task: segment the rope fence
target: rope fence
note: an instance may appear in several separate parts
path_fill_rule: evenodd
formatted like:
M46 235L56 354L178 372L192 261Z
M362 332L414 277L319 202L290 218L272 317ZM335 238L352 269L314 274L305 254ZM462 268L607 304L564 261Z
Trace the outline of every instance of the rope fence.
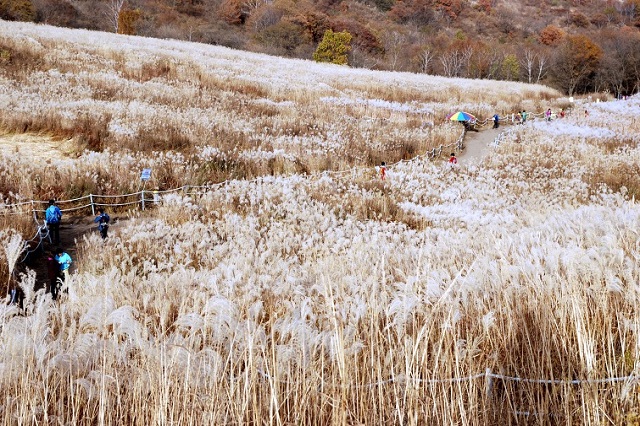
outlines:
M162 195L172 193L181 192L185 195L194 196L204 196L212 190L228 185L233 180L226 180L219 183L208 185L185 185L181 187L164 190L142 190L137 192L117 195L93 194L66 200L56 200L57 205L80 203L82 204L59 209L63 212L73 212L90 209L92 216L96 214L96 207L124 207L140 205L141 210L145 210L147 205L154 205L160 203ZM49 230L45 222L41 223L37 220L39 214L44 214L46 210L37 205L48 205L48 201L40 200L30 200L9 204L0 204L0 214L8 215L32 213L37 229L35 236L24 242L24 260L32 253L42 248L42 243L46 238L50 241ZM458 151L464 150L464 139L468 130L472 128L481 128L493 122L493 119L488 118L481 121L474 121L471 127L465 126L456 141L446 145L442 144L410 159L388 164L389 167L403 163L410 163L422 159L431 160L440 157L444 151L448 151L452 148ZM349 173L354 179L358 172L365 168L354 168L349 170L330 171L326 170L318 173L325 175L343 176ZM497 147L512 131L499 133L494 142ZM545 112L541 113L528 113L531 120L537 117L545 117ZM255 178L246 182L258 181L262 178ZM119 198L120 202L110 202ZM25 205L31 208L24 209ZM514 115L512 112L512 124Z
M571 380L549 379L535 379L518 377L492 373L491 369L487 368L484 372L462 377L458 377L439 379L426 379L407 377L403 375L379 381L354 386L358 388L370 388L377 387L393 383L426 384L440 384L468 382L483 378L485 379L488 393L492 391L494 380L509 382L548 385L567 385L576 386L598 384L619 383L623 382L629 384L638 385L640 380L640 376L634 375L596 379L575 379ZM264 377L275 382L279 382L289 384L298 384L293 382L276 378L261 370L257 372ZM325 386L331 386L330 384L324 383Z

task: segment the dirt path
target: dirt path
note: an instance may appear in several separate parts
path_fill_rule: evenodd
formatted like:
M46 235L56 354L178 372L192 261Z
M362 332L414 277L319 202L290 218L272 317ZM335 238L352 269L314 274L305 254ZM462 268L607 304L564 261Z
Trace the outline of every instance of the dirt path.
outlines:
M78 216L68 217L63 216L60 229L60 245L71 257L74 263L78 261L78 247L84 235L93 232L97 234L97 224L93 223L94 216ZM58 246L51 244L47 240L43 244L44 251L39 250L29 255L27 259L24 263L24 266L36 272L36 290L45 287L47 280L47 252L55 250ZM112 216L112 222L109 230L110 234L117 228L117 223L124 218L116 217ZM74 271L75 267L72 263L71 271Z
M497 129L489 128L478 131L479 132L471 131L466 133L464 143L466 148L458 155L458 159L466 163L473 162L479 162L490 152L492 144L500 132L504 131L505 127L501 127Z

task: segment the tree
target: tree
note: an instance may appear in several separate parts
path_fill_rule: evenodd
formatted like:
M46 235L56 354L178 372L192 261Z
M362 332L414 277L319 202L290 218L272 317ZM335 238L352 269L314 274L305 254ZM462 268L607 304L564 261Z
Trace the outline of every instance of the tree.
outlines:
M78 25L78 21L81 15L77 9L66 0L33 0L34 7L37 11L37 21L50 25L62 27L74 27Z
M325 32L330 27L327 15L318 12L308 11L291 17L291 22L295 23L303 27L313 43L320 43Z
M390 17L400 23L406 23L410 22L420 26L428 25L435 20L435 16L432 1L428 0L397 0L389 12Z
M419 54L420 64L420 71L424 73L429 74L432 62L435 57L435 53L430 48L426 48Z
M637 84L637 75L636 70L639 68L638 63L640 60L640 37L636 32L616 31L614 32L605 32L600 39L603 49L603 56L599 66L597 79L600 84L615 93L616 96L630 94Z
M0 19L22 21L34 21L36 17L36 10L31 0L0 0Z
M463 4L462 0L435 0L435 9L443 13L445 17L451 20L455 20L462 11L463 9Z
M118 34L135 35L137 32L137 24L141 16L141 11L138 9L125 9L127 8L121 10L118 16L118 25L117 32Z
M222 20L231 25L243 25L247 18L246 14L243 12L242 3L240 0L223 0L218 9L218 13Z
M521 54L519 62L525 74L526 80L529 83L539 83L541 79L545 77L546 71L547 57L542 53L537 52L527 47Z
M352 37L347 31L338 32L334 32L330 29L325 31L324 36L313 55L313 59L317 62L326 62L343 65L347 65L348 61L347 54L351 49L350 45Z
M552 25L548 25L548 26L541 30L539 34L539 39L540 43L550 46L555 46L559 45L565 35L564 31L557 27Z
M465 70L468 71L468 67L473 54L473 50L470 46L466 48L462 49L453 48L442 53L440 60L443 70L443 74L448 77L466 77Z
M114 28L114 32L118 33L119 25L119 19L120 13L125 4L125 0L110 0L107 5L107 9L105 12L106 17L108 21L112 26Z
M569 35L557 51L552 72L553 79L560 89L564 90L571 97L576 90L587 90L594 82L594 77L602 55L602 49L585 35Z
M396 31L391 31L390 33L386 33L384 39L386 57L387 57L391 70L396 71L400 60L403 55L403 47L406 47L406 37L400 33Z
M267 45L276 49L281 49L289 53L295 50L296 47L305 42L304 31L301 27L287 20L282 20L277 23L266 28L260 32L259 37L262 42Z
M503 57L501 68L501 72L503 80L517 80L519 76L520 72L520 65L516 55L512 54L508 54Z

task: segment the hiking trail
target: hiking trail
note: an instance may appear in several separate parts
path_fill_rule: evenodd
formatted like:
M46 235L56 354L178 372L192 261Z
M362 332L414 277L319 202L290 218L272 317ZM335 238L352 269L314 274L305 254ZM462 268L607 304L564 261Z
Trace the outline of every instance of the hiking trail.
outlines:
M469 131L466 133L464 142L465 148L458 154L458 158L466 163L474 162L479 163L490 151L492 145L496 138L505 129L502 127L497 129L491 128L475 131Z
M74 272L78 261L78 246L81 242L84 235L94 232L98 236L97 224L93 222L95 216L63 216L60 228L60 242L59 247L63 248L71 257L73 262L70 270ZM47 269L47 255L49 251L54 251L59 246L48 242L48 239L43 242L44 252L38 250L29 255L23 265L36 272L36 281L35 290L45 287L48 278ZM111 220L109 232L111 234L117 226L113 226L123 218L111 216Z

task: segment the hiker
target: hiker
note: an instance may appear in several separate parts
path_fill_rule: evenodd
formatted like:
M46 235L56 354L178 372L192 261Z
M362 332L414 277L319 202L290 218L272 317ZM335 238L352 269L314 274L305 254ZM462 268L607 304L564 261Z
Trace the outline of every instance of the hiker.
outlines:
M527 120L528 114L526 111L527 110L523 110L521 114L522 120L522 124L525 124L526 120Z
M549 107L548 109L545 113L545 116L547 121L551 121L551 114L552 116L551 110Z
M110 217L105 211L102 207L98 209L99 215L94 219L94 223L98 223L98 230L103 240L106 239L110 221Z
M564 109L561 109L560 114L559 114L561 119L565 117L565 113Z
M494 123L493 128L495 129L499 127L499 116L496 112L493 117Z
M455 155L455 153L451 153L451 155L448 161L449 166L451 170L453 170L457 167L458 161Z
M60 246L56 250L55 261L57 262L59 269L59 274L62 281L65 282L67 279L69 274L69 270L72 260L69 254L64 251Z
M386 178L386 164L385 162L381 162L380 171L380 177L383 182Z
M62 213L56 204L54 199L49 200L49 205L45 212L45 220L53 238L53 244L58 245L60 244L60 236L59 232L60 224Z
M584 113L585 118L587 118L589 116L588 109L587 111L585 108Z
M60 269L53 252L48 252L47 258L48 286L47 284L46 292L51 294L53 301L57 299L59 281L58 280L60 276Z

